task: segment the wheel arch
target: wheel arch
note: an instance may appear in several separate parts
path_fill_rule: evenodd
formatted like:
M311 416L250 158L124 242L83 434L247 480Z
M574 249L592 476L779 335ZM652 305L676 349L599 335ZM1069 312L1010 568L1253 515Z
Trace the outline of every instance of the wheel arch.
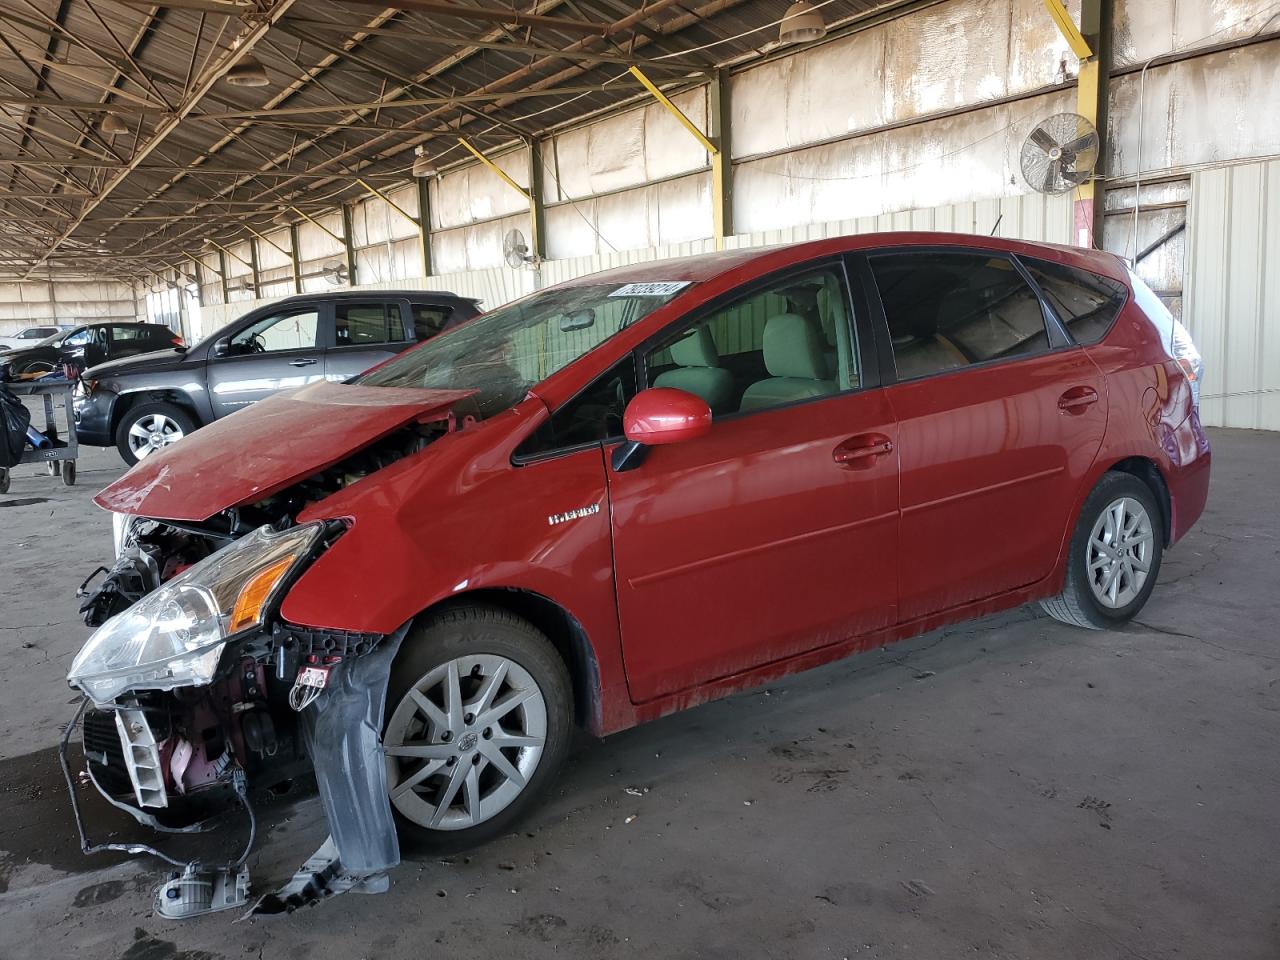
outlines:
M146 403L169 403L179 407L191 416L197 427L206 425L191 397L182 391L170 388L143 388L119 394L113 404L109 424L110 436L114 437L122 421L130 409Z
M420 622L429 615L449 607L480 604L500 608L528 621L550 640L569 672L574 700L574 721L576 726L598 736L602 734L604 727L600 672L595 650L579 620L556 601L535 592L521 588L486 587L456 594L430 606L414 617L414 622Z
M1149 458L1141 456L1132 456L1114 462L1107 468L1107 472L1119 472L1129 474L1144 482L1152 491L1160 507L1162 520L1164 547L1170 546L1172 531L1172 502L1168 485L1158 465Z

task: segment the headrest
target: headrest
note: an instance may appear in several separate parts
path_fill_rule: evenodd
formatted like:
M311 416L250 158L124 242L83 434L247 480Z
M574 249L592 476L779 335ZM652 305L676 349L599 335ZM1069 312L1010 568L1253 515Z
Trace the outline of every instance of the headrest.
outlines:
M826 348L825 338L813 323L796 314L785 313L776 315L768 319L764 328L763 353L766 367L771 377L784 377L819 380L827 380L827 368L824 352Z
M682 367L719 367L718 353L709 326L702 325L695 328L686 336L671 345L670 350L673 361Z

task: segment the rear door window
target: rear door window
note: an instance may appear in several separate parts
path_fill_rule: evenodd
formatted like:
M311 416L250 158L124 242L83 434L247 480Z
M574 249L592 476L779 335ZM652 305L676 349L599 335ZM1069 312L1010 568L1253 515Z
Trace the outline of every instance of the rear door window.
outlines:
M1116 280L1058 263L1021 257L1022 263L1040 288L1047 302L1078 344L1090 344L1098 342L1107 333L1125 302L1127 294L1125 286Z
M367 346L403 342L405 338L399 303L357 303L335 303L335 345L339 347L354 346Z
M1051 349L1041 301L1010 259L999 255L965 252L907 252L871 256L870 262L888 326L899 380L911 380L990 361L1039 354Z
M442 332L448 324L453 312L453 308L448 306L414 303L411 307L415 339L419 342L427 340Z

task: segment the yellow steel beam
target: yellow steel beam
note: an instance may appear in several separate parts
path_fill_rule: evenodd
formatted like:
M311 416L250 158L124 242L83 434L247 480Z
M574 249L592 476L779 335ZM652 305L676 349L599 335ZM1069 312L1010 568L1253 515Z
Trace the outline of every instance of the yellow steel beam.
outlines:
M1093 50L1071 17L1062 0L1043 0L1044 5L1069 46L1079 59L1084 60L1093 56Z
M419 223L418 218L410 214L402 208L382 192L361 178L356 178L356 182L360 185L373 196L381 200L404 218L418 227Z
M629 72L645 87L647 91L673 115L700 143L713 158L720 152L718 148L638 67L633 65L629 68Z
M504 171L475 147L465 138L459 137L458 142L501 179L514 190L532 204L532 198L529 193Z

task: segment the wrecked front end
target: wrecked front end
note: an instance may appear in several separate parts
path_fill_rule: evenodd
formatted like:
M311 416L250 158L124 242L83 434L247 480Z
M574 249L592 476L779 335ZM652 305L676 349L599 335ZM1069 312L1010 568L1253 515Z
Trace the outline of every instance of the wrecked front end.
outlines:
M303 510L396 460L415 454L454 426L452 417L403 427L361 450L255 502L229 507L202 522L115 515L116 562L95 572L81 589L82 614L95 631L71 664L67 681L85 696L62 738L62 759L85 852L109 849L152 854L182 869L157 892L156 910L165 917L182 917L244 905L248 896L247 860L255 833L252 796L314 770L332 836L283 889L258 901L258 912L288 910L346 890L385 890L386 872L400 861L380 737L387 676L406 627L391 634L364 634L304 627L281 619L280 604L292 585L347 529L346 520L296 522ZM82 734L86 778L108 801L159 832L199 832L231 810L242 809L250 838L238 859L219 864L179 861L154 844L95 844L81 814L66 752L77 724Z

